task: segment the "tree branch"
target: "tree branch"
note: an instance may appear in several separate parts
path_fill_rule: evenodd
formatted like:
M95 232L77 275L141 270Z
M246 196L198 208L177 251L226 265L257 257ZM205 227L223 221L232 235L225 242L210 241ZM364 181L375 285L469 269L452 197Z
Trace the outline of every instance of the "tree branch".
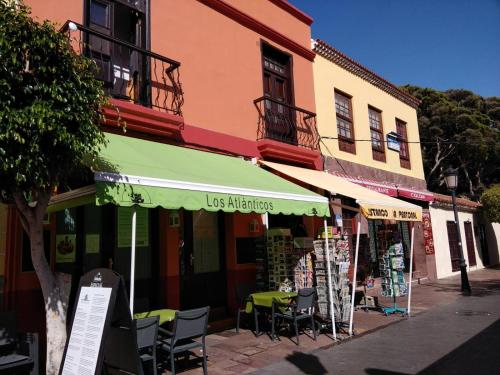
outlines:
M34 215L25 198L23 193L20 191L15 191L12 195L18 211L21 223L24 229L28 233L30 233L30 228L29 223L34 220Z

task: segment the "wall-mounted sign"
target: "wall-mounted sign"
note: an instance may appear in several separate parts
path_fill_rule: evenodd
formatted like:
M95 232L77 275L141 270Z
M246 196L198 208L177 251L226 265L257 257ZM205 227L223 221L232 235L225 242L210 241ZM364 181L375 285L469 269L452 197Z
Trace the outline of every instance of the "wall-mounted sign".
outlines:
M400 152L400 146L399 137L397 133L393 132L389 132L386 136L387 141L387 145L388 149L395 151Z
M132 207L118 207L117 220L117 248L131 248L132 213ZM149 247L149 214L148 209L141 207L136 207L137 212L136 221L136 247Z
M169 226L172 227L179 227L180 225L180 219L179 212L173 210L169 212Z
M99 253L100 249L100 235L98 234L86 234L85 239L86 254L94 254Z
M61 234L56 236L56 263L70 263L75 262L76 252L76 234Z
M428 255L431 255L435 253L434 247L433 236L431 220L430 213L428 212L423 212L422 217L423 230L424 242L425 253Z

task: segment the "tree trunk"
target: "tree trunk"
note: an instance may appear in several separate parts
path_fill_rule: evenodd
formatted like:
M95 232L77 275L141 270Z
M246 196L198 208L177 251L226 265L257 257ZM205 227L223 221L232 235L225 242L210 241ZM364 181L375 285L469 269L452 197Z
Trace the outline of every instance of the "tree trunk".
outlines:
M58 374L66 339L66 320L67 314L68 296L61 279L55 277L45 257L43 246L43 222L27 220L30 228L31 252L33 265L39 279L43 295L46 314L47 349L46 374L54 375Z
M43 228L43 218L48 204L49 194L40 193L35 207L30 207L23 196L23 194L13 194L18 208L23 226L29 235L31 246L31 256L33 265L41 286L44 302L46 317L47 352L46 363L46 374L51 375L58 375L66 340L66 322L69 293L62 279L56 276L51 270L44 253Z

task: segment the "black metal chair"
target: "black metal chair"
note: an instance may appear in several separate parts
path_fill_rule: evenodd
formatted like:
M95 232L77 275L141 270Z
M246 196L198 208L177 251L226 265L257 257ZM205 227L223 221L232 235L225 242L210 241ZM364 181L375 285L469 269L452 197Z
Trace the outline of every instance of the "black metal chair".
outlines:
M205 339L208 323L209 312L210 308L206 307L183 311L177 311L176 313L172 332L160 328L160 332L168 337L161 340L160 350L165 351L170 360L171 372L175 375L175 355L179 353L187 353L188 357L192 349L201 348L203 357L203 369L204 375L207 375L207 359ZM199 342L193 339L201 339Z
M259 333L259 326L258 319L259 313L253 304L253 300L250 296L253 291L252 287L248 284L243 283L236 285L236 301L238 306L236 332L239 332L240 322L242 313L246 313L246 307L249 302L252 306L252 314L254 318L255 330L255 334L258 335Z
M156 352L159 323L159 317L155 316L136 320L137 342L140 357L145 373L151 373L155 375L157 374L157 365ZM146 372L145 368L152 368L152 371ZM145 367L146 363L150 366Z
M16 321L14 312L0 312L0 373L11 374L9 373L22 374L38 374L38 335L35 333L18 333L16 330Z
M315 288L305 288L299 290L295 300L287 304L277 301L273 301L272 310L272 338L278 337L278 334L280 326L276 327L276 320L286 321L293 323L295 331L296 340L297 340L296 344L299 345L299 339L298 322L309 319L315 340L316 340L316 334L315 323L312 311L315 300Z

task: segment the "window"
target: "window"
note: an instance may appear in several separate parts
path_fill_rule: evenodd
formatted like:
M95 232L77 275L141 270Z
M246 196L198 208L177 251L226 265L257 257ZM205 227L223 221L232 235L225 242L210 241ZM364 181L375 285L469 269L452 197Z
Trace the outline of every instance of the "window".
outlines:
M293 102L292 89L291 66L291 57L263 42L262 47L262 58L264 87L265 107L266 137L286 143L293 144L297 144L297 137L296 124L290 107Z
M410 169L411 168L407 134L406 124L403 120L396 119L396 128L400 143L400 166L404 168Z
M356 152L354 140L354 135L352 111L351 97L350 97L345 94L335 91L335 99L336 117L338 134L339 148L342 151L349 152L355 154Z
M371 135L372 153L373 159L384 162L386 161L385 150L385 145L384 141L382 120L381 111L369 106L368 108L369 120L370 131Z
M98 1L92 0L90 3L90 10L89 14L90 20L91 25L101 26L106 28L110 28L109 21L110 23L109 10L110 6L106 3L103 3Z

